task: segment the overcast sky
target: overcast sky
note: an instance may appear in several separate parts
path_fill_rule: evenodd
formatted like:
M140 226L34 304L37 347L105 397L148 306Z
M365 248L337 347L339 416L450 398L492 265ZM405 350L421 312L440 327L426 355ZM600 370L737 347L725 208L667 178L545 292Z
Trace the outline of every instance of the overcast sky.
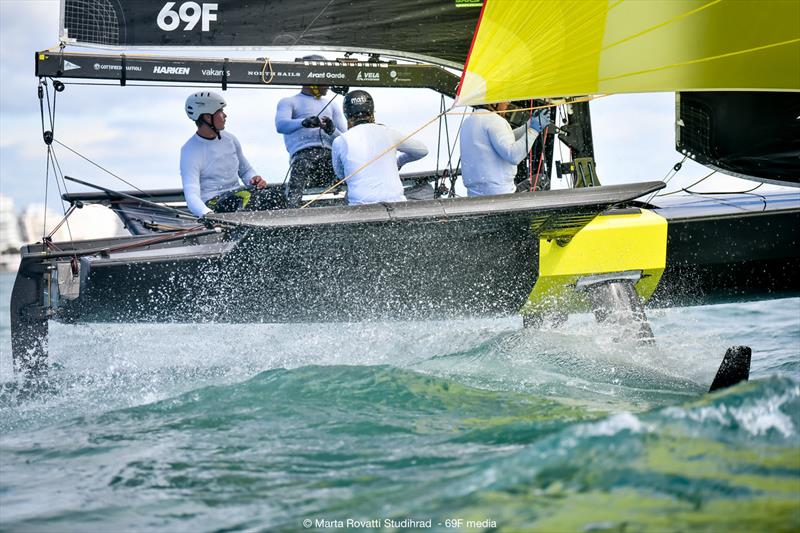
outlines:
M193 134L194 126L185 115L182 104L192 88L98 87L71 85L58 96L55 138L140 188L177 188L181 185L178 167L180 146ZM58 0L0 0L0 193L14 198L18 209L27 204L45 201L46 148L42 141L36 78L34 74L34 52L59 43ZM681 157L674 149L674 94L612 95L591 103L598 174L604 184L662 179ZM239 138L250 163L269 181L282 181L289 165L281 136L275 132L274 117L277 100L297 92L296 88L275 90L231 89L224 94L228 102L228 130ZM382 90L374 90L377 120L409 133L439 113L439 95L430 90ZM59 147L55 148L63 173L115 189L131 188ZM696 190L742 190L751 188L753 183L717 175L700 185ZM690 160L670 183L670 189L687 185L710 171ZM437 127L433 124L417 137L428 145L432 155L436 152ZM304 53L279 54L255 51L246 53L245 57L269 56L276 59L289 59ZM435 167L433 155L403 169L423 170ZM51 180L48 204L61 210ZM451 132L458 128L458 117L452 117ZM554 176L554 188L564 187ZM72 183L69 191L80 190ZM174 55L187 55L180 50Z

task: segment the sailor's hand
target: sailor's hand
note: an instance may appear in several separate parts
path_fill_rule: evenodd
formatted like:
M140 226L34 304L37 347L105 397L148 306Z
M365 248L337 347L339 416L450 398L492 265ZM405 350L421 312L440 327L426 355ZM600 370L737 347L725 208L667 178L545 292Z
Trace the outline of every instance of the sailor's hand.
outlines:
M309 117L305 118L302 122L302 126L305 128L317 128L321 126L321 122L319 116Z
M541 133L550 123L550 112L549 108L534 110L529 121L529 127L536 131L537 133Z
M257 175L250 179L250 184L257 187L259 189L263 189L267 187L267 184L265 180L259 175Z
M335 126L333 122L329 117L323 117L320 119L321 123L321 127L325 133L329 135L333 134L335 130Z

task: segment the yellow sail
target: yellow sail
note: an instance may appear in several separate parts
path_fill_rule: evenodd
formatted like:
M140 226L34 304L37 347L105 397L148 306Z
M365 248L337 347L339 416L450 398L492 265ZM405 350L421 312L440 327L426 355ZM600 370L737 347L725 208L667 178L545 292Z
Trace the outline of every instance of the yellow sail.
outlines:
M638 92L706 90L761 90L800 91L800 0L487 0L464 72L456 104L463 105L541 97Z

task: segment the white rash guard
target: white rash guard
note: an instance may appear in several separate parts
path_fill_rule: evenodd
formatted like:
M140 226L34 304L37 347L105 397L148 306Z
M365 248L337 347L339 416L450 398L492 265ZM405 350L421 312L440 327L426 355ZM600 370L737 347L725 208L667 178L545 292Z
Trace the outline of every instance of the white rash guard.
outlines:
M286 148L291 157L300 150L307 148L319 146L330 149L334 139L342 133L347 130L347 124L341 110L340 106L335 102L328 105L329 100L320 99L301 93L281 99L278 103L275 120L277 132L283 134ZM302 123L303 119L317 115L321 118L326 117L332 120L335 127L334 131L330 136L319 128L303 128Z
M478 196L511 193L515 191L514 179L517 169L517 164L525 158L538 134L526 124L512 131L508 122L499 115L484 109L479 109L465 119L461 131L460 147L462 163L462 177L469 196Z
M346 180L348 205L353 205L383 202L397 202L406 200L398 169L405 164L425 157L429 151L422 142L412 139L403 140L405 136L400 132L380 124L368 123L354 126L333 142L333 166L339 180L351 176ZM370 161L371 163L354 175L351 174ZM390 150L375 161L372 160L387 150ZM397 156L398 150L402 154Z
M180 168L184 193L189 210L199 218L212 210L205 205L206 201L222 193L239 188L244 184L248 185L251 178L258 174L244 156L238 139L231 134L221 130L221 138L206 139L195 134L185 143L181 150Z

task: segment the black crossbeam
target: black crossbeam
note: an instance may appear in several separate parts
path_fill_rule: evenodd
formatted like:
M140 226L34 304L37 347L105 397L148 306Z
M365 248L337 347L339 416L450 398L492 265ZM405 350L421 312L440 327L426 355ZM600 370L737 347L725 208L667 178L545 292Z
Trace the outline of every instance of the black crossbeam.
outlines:
M138 81L217 85L224 88L235 84L274 86L324 85L358 87L427 88L453 98L459 81L459 76L438 66L411 64L398 64L394 62L351 61L347 59L324 61L269 61L263 58L246 60L203 58L189 58L72 53L43 51L36 53L35 64L37 77L95 80L113 80L124 83Z

